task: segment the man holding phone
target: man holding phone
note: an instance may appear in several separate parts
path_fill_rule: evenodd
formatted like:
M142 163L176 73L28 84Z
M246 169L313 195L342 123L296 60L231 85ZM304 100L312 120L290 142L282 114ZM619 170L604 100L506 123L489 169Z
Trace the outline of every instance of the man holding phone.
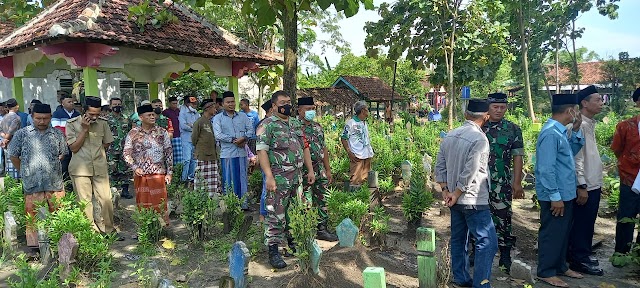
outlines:
M115 233L115 229L113 225L113 206L108 174L108 165L105 150L114 140L112 133L106 120L99 118L101 111L101 98L89 96L85 98L84 114L67 121L66 128L66 141L73 154L69 166L69 173L79 201L83 201L87 203L84 210L86 216L97 231L107 234ZM94 222L92 199L94 194L101 206L103 222L99 223ZM116 233L116 239L120 241L125 240Z

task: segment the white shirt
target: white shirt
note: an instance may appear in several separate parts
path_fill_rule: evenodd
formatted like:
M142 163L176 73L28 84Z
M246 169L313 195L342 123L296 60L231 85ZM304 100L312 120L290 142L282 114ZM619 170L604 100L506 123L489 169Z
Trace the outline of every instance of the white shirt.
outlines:
M349 147L354 154L358 159L365 159L372 158L374 154L370 141L368 127L365 121L361 121L356 115L353 118L346 121L344 129L342 135L342 139L348 140Z
M587 184L587 190L590 191L603 187L603 165L595 137L595 131L596 121L587 117L582 114L582 119L581 130L585 140L585 144L575 157L576 177L577 175L578 185Z

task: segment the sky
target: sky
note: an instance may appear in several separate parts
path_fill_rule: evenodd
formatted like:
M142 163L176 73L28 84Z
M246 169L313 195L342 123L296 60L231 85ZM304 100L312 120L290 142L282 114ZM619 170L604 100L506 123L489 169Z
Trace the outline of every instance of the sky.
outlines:
M631 57L640 57L640 34L634 20L640 10L640 0L623 0L617 3L620 7L618 11L619 15L616 20L611 20L605 16L601 16L595 8L585 14L582 14L576 23L576 27L584 27L585 31L582 38L576 40L577 49L582 46L594 51L603 59L611 57L617 58L619 52L628 52ZM365 10L361 7L360 12L353 17L344 19L339 22L343 37L350 42L352 53L356 55L364 55L366 51L364 47L364 40L366 36L364 29L365 22L370 21L377 22L380 18L376 10ZM340 55L334 51L327 50L323 53L318 45L311 50L322 57L326 57L333 68L340 60ZM316 29L319 39L325 39L329 36ZM395 2L386 0L373 0L376 7L385 2Z

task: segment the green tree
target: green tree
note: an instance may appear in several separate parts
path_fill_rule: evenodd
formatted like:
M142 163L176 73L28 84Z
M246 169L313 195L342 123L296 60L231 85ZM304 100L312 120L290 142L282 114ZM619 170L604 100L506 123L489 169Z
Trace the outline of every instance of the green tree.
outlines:
M620 52L618 59L610 59L606 61L603 67L603 71L607 82L611 84L613 89L613 95L611 95L611 109L620 115L625 115L632 103L628 102L629 97L640 84L640 58L630 58L628 52Z
M351 17L359 11L361 2L366 9L373 9L373 0L242 0L242 6L241 10L242 14L254 16L258 27L267 27L277 25L283 36L284 58L284 91L291 95L295 95L297 87L298 57L299 54L298 29L299 18L302 11L314 11L313 7L317 6L320 10L324 11L333 6L338 13L343 13L347 17ZM208 3L217 4L223 4L230 0L189 0L189 2L195 6L202 6Z
M436 0L432 1L410 0L400 0L391 5L383 3L378 11L382 19L376 23L368 22L365 27L368 34L364 45L370 49L382 46L389 47L389 59L397 59L406 52L407 58L417 67L425 67L425 65L435 65L435 69L429 80L436 84L448 84L449 127L453 126L454 109L458 88L474 80L486 82L492 80L504 57L507 56L505 39L506 27L493 17L499 15L504 8L500 2L484 0L472 0L464 5L462 0Z
M56 1L54 0L4 0L0 2L0 20L3 21L14 23L17 28L32 18L40 12L46 7Z

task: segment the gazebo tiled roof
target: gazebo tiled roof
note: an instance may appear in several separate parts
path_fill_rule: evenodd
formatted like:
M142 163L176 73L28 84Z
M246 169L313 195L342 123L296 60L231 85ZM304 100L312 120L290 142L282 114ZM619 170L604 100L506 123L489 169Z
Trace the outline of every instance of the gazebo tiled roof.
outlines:
M580 76L580 84L585 85L602 84L606 84L606 81L603 69L604 62L585 62L583 63L578 63L578 72ZM569 68L565 67L560 67L558 75L559 73L560 84L566 85L568 84L572 84L570 80L569 80L572 73ZM555 65L548 65L547 68L548 72L546 73L546 77L549 85L556 85Z
M48 7L33 19L0 40L0 54L5 55L35 46L65 42L91 42L189 56L212 58L224 58L236 61L250 61L262 64L276 64L282 62L281 57L262 52L244 45L228 32L208 22L189 9L177 3L171 4L168 8L179 20L175 23L169 23L156 30L149 25L142 33L133 20L127 20L129 14L128 7L139 4L142 0L60 0ZM152 7L158 8L158 1L149 1Z
M0 38L3 38L12 32L15 28L15 27L13 23L0 21Z
M392 98L392 88L379 78L377 77L348 76L342 76L332 85L335 87L344 87L355 88L356 94L372 102L377 102L390 101ZM402 100L402 98L396 91L395 93L394 99L398 100Z
M296 93L297 98L306 97L313 97L317 106L324 106L328 105L337 106L344 105L350 107L359 100L358 96L351 90L347 88L338 88L333 87L329 88L312 88L298 89Z

